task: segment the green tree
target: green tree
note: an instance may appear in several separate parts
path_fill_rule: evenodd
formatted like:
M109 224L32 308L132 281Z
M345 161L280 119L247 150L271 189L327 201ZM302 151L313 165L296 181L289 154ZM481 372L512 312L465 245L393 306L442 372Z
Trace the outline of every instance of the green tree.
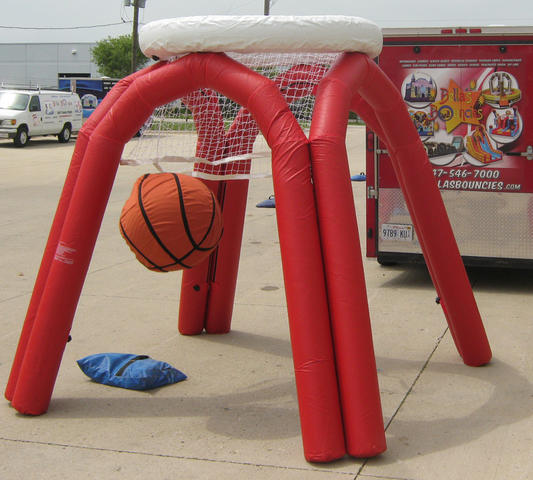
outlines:
M117 37L108 37L107 39L97 42L96 46L92 48L91 52L93 60L98 66L100 73L103 75L115 78L121 78L131 73L132 35L122 35ZM149 61L137 46L137 69L141 68Z

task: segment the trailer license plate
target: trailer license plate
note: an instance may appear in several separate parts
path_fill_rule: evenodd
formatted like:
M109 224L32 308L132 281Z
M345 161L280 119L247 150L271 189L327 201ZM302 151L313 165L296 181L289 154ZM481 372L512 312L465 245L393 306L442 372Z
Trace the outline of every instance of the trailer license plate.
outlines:
M413 238L413 226L409 224L382 224L381 229L381 240L390 240L412 242Z

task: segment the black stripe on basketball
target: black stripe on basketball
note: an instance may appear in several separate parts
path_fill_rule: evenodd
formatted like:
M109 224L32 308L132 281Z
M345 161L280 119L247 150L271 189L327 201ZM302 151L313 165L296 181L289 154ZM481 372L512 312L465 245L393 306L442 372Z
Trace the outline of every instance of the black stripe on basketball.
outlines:
M199 243L201 246L211 231L213 227L216 216L216 200L214 194L210 192L211 197L212 209L212 213L210 223L208 228L205 234L202 239ZM198 250L204 251L208 251L213 249L219 242L223 232L223 228L222 228L218 237L213 245L206 247L197 247Z
M119 225L123 236L131 247L148 262L154 267L152 268L160 271L165 272L167 271L163 269L169 266L160 266L158 265L149 258L135 245L131 239L127 234L122 223L120 220Z
M215 200L212 192L210 192L211 196L212 204L212 212L209 226L206 231L202 239L199 243L196 242L192 235L186 213L185 204L183 196L183 192L179 178L177 174L173 174L176 184L178 190L178 194L183 225L190 242L195 249L201 251L207 251L211 250L214 246L206 247L201 247L202 243L204 242L211 231L212 230L216 213L216 209Z
M146 178L151 174L145 174L138 187L138 202L144 221L152 236L163 250L175 261L174 265L178 264L186 268L192 268L184 263L182 263L182 259L177 258L165 245L161 240L157 234L151 223L145 210L142 198L142 186ZM190 253L186 255L187 257Z

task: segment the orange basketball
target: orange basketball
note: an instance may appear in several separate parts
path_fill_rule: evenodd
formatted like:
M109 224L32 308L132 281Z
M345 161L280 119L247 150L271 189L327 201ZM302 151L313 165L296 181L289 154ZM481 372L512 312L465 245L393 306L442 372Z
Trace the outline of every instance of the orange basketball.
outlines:
M120 219L121 234L139 261L150 270L165 272L190 268L205 260L217 245L222 235L223 223L219 205L211 190L199 179L187 175L168 173L144 174L137 180L130 196L123 207Z

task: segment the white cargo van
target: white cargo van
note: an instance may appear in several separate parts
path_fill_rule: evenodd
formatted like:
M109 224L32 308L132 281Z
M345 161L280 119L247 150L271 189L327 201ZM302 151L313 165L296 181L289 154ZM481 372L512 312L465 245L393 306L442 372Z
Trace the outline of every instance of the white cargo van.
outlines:
M79 96L75 93L49 90L38 90L6 89L0 88L0 138L12 138L17 147L23 147L27 145L31 137L43 135L57 135L59 142L64 143L69 142L72 132L78 132L82 124L82 108Z

